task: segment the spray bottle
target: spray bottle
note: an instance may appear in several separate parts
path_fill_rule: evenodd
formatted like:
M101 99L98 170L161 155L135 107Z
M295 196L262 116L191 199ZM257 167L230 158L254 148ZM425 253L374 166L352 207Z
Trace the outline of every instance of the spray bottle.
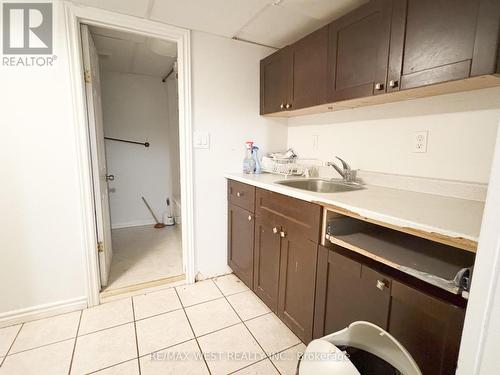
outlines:
M256 164L253 155L253 142L251 141L247 141L246 143L245 141L246 148L246 152L245 157L243 160L243 173L248 174L253 174L255 171Z

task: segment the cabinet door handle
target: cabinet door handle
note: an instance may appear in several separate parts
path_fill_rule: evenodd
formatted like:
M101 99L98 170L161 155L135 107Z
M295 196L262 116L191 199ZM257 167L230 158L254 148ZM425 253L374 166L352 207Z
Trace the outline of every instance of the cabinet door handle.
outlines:
M290 109L292 106L292 105L287 103L285 106L286 109Z
M379 280L377 280L376 285L377 288L382 291L385 289L386 285L387 284L383 281Z
M397 87L398 83L398 81L394 80L390 80L389 83L389 87L393 88Z
M274 234L277 234L278 232L278 228L276 227L275 226L272 230Z
M285 233L287 232L282 231L281 230L280 235L281 238L285 238L287 234Z
M375 86L375 90L379 91L383 89L384 85L383 83L376 83Z
M239 198L243 196L243 193L242 192L238 192L237 191L236 196Z
M284 109L285 107L284 103L281 103L280 108L280 109Z
M251 221L252 220L252 216L250 215L248 215L248 221Z

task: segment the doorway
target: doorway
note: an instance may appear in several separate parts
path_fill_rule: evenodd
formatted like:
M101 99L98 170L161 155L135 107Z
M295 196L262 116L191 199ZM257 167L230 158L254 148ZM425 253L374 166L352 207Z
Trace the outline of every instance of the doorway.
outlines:
M83 249L88 307L100 304L101 278L100 270L107 266L111 272L112 259L102 266L102 257L97 250L102 246L99 239L103 238L102 232L103 224L99 223L98 206L102 201L93 198L102 196L94 194L96 185L92 174L94 170L89 151L92 145L91 128L87 111L87 101L84 64L82 53L82 45L81 24L93 27L99 27L119 32L123 32L176 43L178 68L177 76L179 113L178 120L180 192L182 203L178 209L181 217L182 259L186 283L193 283L195 278L194 271L194 252L192 166L191 84L190 79L190 34L189 30L167 25L162 25L148 20L110 13L96 8L79 7L67 2L65 9L71 71L74 110L78 126L75 133L78 154L78 175L81 186L82 223L84 229L82 233L84 244ZM162 213L156 213L162 222ZM109 232L111 232L111 220L109 220Z
M81 29L85 83L95 204L101 297L136 290L142 287L155 286L184 279L185 266L182 255L179 141L179 120L177 82L177 43L110 29L82 24Z

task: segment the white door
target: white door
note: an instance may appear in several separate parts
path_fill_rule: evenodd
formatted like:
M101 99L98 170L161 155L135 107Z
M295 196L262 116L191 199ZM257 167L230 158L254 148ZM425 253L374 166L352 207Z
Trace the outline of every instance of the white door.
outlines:
M98 55L91 35L87 25L81 25L82 44L86 95L89 129L90 147L92 167L92 174L94 190L97 234L98 243L101 286L107 286L112 256L111 225L109 204L108 187L108 180L106 162L102 110Z

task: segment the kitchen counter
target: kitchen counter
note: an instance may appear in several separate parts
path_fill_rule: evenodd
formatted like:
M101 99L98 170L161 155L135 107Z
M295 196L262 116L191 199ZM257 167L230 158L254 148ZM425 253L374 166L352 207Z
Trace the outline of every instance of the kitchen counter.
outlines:
M318 193L289 187L275 183L287 177L272 174L250 175L239 173L229 173L224 177L306 201L313 202L354 217L358 216L373 222L382 224L395 229L410 233L475 252L479 236L484 206L484 202L449 197L371 185L364 185L364 189L346 192L328 193ZM288 179L299 179L302 177L288 177Z

